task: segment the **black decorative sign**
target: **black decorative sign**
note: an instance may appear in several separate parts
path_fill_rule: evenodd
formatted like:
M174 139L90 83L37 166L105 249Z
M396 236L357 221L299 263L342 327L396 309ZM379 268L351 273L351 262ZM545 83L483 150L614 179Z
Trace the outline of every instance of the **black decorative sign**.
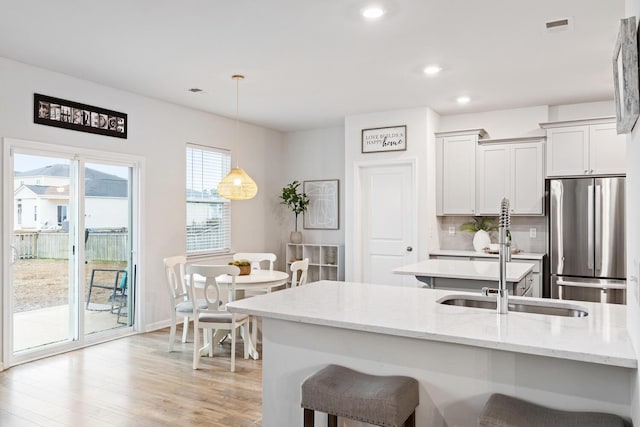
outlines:
M43 95L35 93L34 96L34 123L74 130L127 139L127 114L106 109L57 98Z

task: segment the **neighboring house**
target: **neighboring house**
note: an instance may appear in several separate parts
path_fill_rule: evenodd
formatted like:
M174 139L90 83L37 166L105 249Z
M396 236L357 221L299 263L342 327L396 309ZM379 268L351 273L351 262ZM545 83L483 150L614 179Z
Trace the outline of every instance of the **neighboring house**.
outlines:
M69 165L58 164L23 172L16 172L14 176L14 230L24 230L59 229L66 227L69 205ZM85 228L126 228L128 223L128 181L117 176L87 168L85 172Z

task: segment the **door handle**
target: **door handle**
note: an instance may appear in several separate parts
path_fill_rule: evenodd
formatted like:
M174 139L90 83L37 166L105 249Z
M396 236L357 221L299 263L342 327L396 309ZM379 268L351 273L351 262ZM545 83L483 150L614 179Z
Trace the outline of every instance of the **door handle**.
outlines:
M594 270L597 275L601 275L602 265L602 193L602 189L601 185L595 185L595 222L594 226L595 230L594 235L594 247L595 251L594 260Z
M593 198L594 186L589 184L588 188L587 203L587 270L594 270L594 258L593 260L594 252L594 225Z
M407 252L412 252L413 248L410 246L409 245L406 249Z

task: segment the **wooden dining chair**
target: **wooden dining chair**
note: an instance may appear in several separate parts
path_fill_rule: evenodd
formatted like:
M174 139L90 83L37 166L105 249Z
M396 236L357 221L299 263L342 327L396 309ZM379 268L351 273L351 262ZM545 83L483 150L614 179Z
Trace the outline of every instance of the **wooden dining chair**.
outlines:
M200 348L199 329L203 329L203 338L206 333L209 357L212 357L215 344L213 338L213 330L227 330L231 332L231 371L235 372L236 332L238 328L242 328L242 332L244 344L244 358L249 359L249 349L251 344L249 330L249 316L244 314L232 313L226 310L226 306L222 303L220 287L216 280L217 276L227 274L232 277L231 286L231 295L235 295L235 279L239 274L240 270L237 266L225 265L187 265L187 271L189 278L187 285L191 299L195 300L195 274L205 277L205 282L203 291L208 308L204 309L196 305L194 309L194 338L193 369L198 369L201 352L207 347Z
M177 316L183 317L183 328L182 343L187 342L187 337L189 326L189 319L194 316L193 308L193 304L188 292L185 281L186 271L186 256L174 256L163 259L169 295L171 310L171 324L170 331L169 352L173 352L177 323ZM205 299L200 299L196 301L200 308L207 308L207 303Z
M303 260L294 262L290 265L291 275L291 288L298 286L306 284L309 261L308 257Z
M244 260L248 260L251 264L252 269L262 270L262 262L267 262L270 264L268 269L272 271L274 268L274 264L277 258L275 254L271 253L237 253L233 255L233 261Z

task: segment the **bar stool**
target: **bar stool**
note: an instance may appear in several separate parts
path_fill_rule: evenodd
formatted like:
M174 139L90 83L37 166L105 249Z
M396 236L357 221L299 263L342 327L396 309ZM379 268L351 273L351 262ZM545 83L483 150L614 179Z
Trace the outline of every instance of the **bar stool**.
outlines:
M337 427L337 416L385 427L415 427L415 409L419 403L418 382L413 378L401 376L378 376L365 374L337 365L329 365L305 379L301 387L302 395L301 405L304 409L304 427L314 427L314 410L329 414L328 427Z
M611 414L595 412L576 412L553 409L502 394L493 394L486 404L478 420L478 427L535 427L539 426L572 427L576 426L585 427L624 427L628 425L623 418Z

